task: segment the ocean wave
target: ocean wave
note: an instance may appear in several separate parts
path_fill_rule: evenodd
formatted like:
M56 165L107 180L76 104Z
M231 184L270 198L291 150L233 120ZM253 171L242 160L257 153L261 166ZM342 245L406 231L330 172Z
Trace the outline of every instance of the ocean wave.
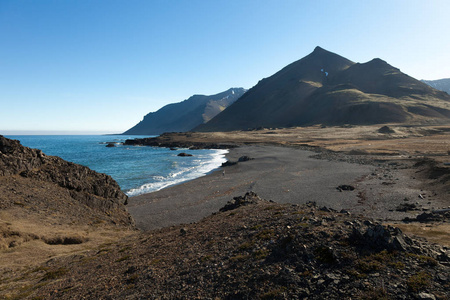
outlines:
M180 166L176 163L177 169L172 171L166 176L153 176L150 182L144 184L137 188L129 189L126 193L129 197L154 192L164 188L201 177L220 167L223 162L227 162L225 156L228 152L228 150L215 150L214 154L204 155L200 155L194 159L190 160L193 165L188 165Z

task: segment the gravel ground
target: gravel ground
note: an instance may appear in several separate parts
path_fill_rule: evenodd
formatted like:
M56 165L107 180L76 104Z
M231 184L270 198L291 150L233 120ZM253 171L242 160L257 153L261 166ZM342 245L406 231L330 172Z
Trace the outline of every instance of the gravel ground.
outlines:
M229 161L236 161L242 156L247 156L254 159L226 167L200 178L155 192L130 198L128 208L139 228L147 230L178 224L195 222L215 212L227 202L234 197L242 195L249 191L254 191L263 198L272 200L278 203L288 203L299 204L311 201L337 209L350 209L358 203L359 198L357 192L339 192L336 188L340 185L355 185L362 178L374 172L375 166L335 161L320 160L311 157L314 152L288 147L264 146L244 146L230 150L227 156Z
M412 167L413 163L407 159L391 157L378 158L365 155L348 155L328 151L314 152L298 148L261 145L247 145L232 149L227 156L229 161L236 162L241 156L247 156L253 159L219 169L203 177L159 191L130 198L128 208L139 228L147 230L185 223L195 222L215 212L232 198L253 191L262 197L278 203L304 204L310 201L339 210L344 209L356 214L362 214L367 217L386 222L399 221L406 217L415 217L420 212L448 206L447 193L442 193L435 184L430 184ZM406 203L414 204L417 210L397 211L397 207ZM340 185L354 186L354 190L337 190Z

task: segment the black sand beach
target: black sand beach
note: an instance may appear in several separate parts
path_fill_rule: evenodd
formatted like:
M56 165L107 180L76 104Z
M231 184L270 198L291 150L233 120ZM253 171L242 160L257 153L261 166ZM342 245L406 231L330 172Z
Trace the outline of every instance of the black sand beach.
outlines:
M341 185L355 185L357 181L373 172L374 166L315 159L310 157L316 153L289 147L265 146L244 146L230 150L227 157L231 161L237 161L239 157L246 155L254 159L249 161L241 162L236 165L222 168L203 177L155 192L130 198L128 208L139 228L147 230L179 224L195 222L217 211L234 197L242 195L249 191L253 191L265 199L273 200L278 203L288 203L299 204L314 200L319 205L340 209L349 210L356 205L359 199L356 192L340 192L335 188Z

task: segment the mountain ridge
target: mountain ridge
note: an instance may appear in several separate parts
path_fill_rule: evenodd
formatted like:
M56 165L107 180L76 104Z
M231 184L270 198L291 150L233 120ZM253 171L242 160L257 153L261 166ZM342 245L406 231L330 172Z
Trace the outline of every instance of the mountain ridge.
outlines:
M421 121L431 117L437 122L448 121L450 117L450 95L437 90L403 73L380 58L376 58L366 63L357 63L317 46L313 52L301 59L288 65L268 78L264 78L224 112L218 115L206 124L199 125L193 131L220 131L243 130L265 127L288 127L318 124L333 125L352 124L359 125Z
M450 94L450 78L442 78L444 79L432 80L420 80L423 82L434 88L445 92L449 94Z
M129 135L158 135L165 132L185 132L203 123L207 122L238 99L246 90L242 88L231 88L226 91L213 95L194 95L183 101L166 105L155 112L151 112L144 116L143 120L123 133Z

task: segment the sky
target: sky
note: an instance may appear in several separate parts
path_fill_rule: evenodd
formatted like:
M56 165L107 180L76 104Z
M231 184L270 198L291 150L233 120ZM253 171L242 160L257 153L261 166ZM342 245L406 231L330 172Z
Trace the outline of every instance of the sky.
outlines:
M285 66L309 54L318 46L354 61L363 63L377 57L382 59L414 78L432 80L450 77L450 37L448 39L450 0L369 0L365 1L327 0L120 0L0 0L0 134L29 133L120 133L134 126L148 113L157 110L167 104L182 101L195 94L211 95L236 87L252 88L261 79L270 76Z

